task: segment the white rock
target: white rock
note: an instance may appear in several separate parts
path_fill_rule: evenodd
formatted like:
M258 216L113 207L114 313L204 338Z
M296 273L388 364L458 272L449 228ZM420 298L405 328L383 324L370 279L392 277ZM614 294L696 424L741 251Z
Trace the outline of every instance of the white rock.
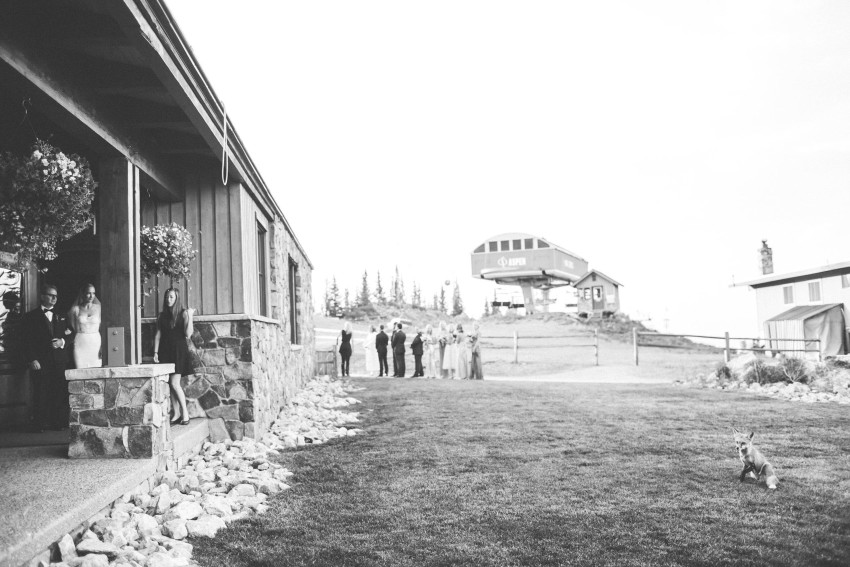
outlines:
M161 492L152 502L152 507L156 514L164 514L171 506L171 500L169 492Z
M175 488L178 482L178 477L174 471L166 471L161 474L160 479L160 483L168 485L169 490Z
M192 544L184 541L172 541L167 544L170 554L174 557L182 557L187 559L191 559L193 548Z
M79 567L109 567L109 560L107 556L102 554L94 554L86 555L85 557L81 558L81 562L79 563Z
M185 558L179 557L175 557L165 552L159 551L150 555L147 559L146 567L184 567L189 565L189 561Z
M97 554L101 554L111 559L113 559L118 556L120 549L116 546L110 543L103 542L98 539L92 539L90 538L82 540L77 544L76 548L78 555Z
M58 548L60 552L61 559L66 562L70 559L78 557L73 539L69 534L65 534L58 543Z
M181 540L188 536L188 531L186 525L186 520L178 518L164 522L163 526L167 534L174 540Z
M138 514L134 516L136 523L136 528L140 534L150 533L153 529L154 530L158 528L158 524L155 519L151 516L147 514Z
M207 495L202 501L204 511L209 514L221 517L225 517L232 514L232 507L228 501L223 496Z
M253 485L249 484L239 484L232 489L228 494L229 497L240 496L252 496L256 494L256 491Z
M203 514L204 508L199 503L190 501L184 501L171 508L165 516L166 520L172 520L176 519L187 520L192 520L196 519Z
M179 479L178 484L179 490L183 493L188 493L198 488L200 485L199 479L197 475L191 474L192 475L187 475Z
M206 514L195 520L191 520L187 522L187 527L189 535L196 537L200 536L205 537L214 537L217 531L222 528L226 527L225 523L220 517L212 515Z

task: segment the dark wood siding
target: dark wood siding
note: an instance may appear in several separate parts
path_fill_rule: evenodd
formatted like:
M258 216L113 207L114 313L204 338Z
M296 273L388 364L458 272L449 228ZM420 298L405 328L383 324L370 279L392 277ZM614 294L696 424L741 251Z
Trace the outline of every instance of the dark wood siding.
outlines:
M235 183L223 186L216 170L213 174L195 172L185 176L185 200L181 202L159 202L147 196L142 203L141 213L143 226L175 222L187 228L193 238L193 246L198 251L192 265L192 275L189 282L183 281L178 285L184 305L195 308L198 314L216 314L243 313L245 307L241 254L242 250L240 185ZM162 294L171 284L165 277L146 283L145 291L149 292L144 301L144 313L146 317L155 316L161 304Z

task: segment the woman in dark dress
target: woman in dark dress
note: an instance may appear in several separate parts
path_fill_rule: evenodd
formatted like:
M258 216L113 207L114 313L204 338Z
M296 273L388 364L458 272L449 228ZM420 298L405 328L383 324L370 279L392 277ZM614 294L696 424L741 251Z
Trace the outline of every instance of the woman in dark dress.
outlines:
M193 324L192 317L195 309L188 308L183 310L177 289L171 288L165 291L162 309L157 319L156 332L154 340L154 363L173 363L175 367L174 373L170 375L172 405L174 412L172 423L184 425L190 423L185 394L181 385L181 376L194 374L188 347L187 340L193 334ZM176 408L179 404L179 414Z
M350 376L349 371L349 363L352 352L351 341L352 338L351 323L345 323L344 328L341 332L341 341L339 351L342 360L341 365L341 372L342 376Z

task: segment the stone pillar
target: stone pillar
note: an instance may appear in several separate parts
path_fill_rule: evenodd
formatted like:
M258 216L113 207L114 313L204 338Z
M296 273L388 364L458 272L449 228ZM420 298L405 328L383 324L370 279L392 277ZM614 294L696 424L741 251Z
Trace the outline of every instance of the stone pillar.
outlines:
M171 435L168 413L170 396L168 378L174 371L174 364L153 364L148 365L108 368L96 368L69 370L65 373L69 388L71 438L68 453L69 458L152 458L157 457L170 449Z

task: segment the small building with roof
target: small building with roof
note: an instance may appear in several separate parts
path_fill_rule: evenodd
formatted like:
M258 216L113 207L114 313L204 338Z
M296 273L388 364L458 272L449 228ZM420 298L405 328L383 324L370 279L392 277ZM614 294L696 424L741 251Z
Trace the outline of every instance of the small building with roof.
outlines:
M614 313L620 310L619 289L622 285L612 278L597 270L593 269L583 275L573 284L578 294L578 313L594 316L600 316L606 313Z
M785 339L820 339L821 355L847 354L850 338L847 322L850 318L848 307L850 303L850 261L846 261L784 274L766 273L759 279L733 284L737 287L747 286L755 291L758 324L769 341L768 348L772 345L778 348L801 348L799 343L783 345L776 342Z

